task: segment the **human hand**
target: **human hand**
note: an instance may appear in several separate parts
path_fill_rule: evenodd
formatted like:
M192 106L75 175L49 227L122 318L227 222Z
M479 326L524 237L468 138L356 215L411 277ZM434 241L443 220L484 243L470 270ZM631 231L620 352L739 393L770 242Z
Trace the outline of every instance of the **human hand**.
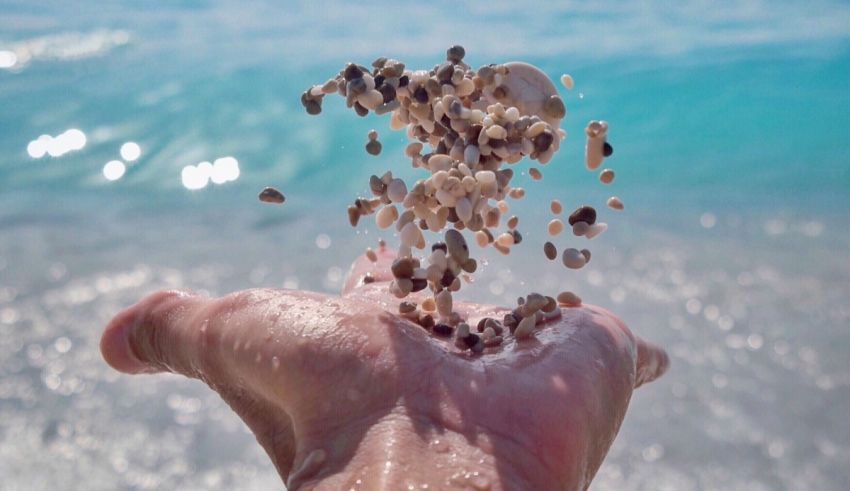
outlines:
M620 428L633 388L661 376L669 365L665 351L635 337L622 322L606 310L588 305L562 310L562 317L539 328L531 339L516 341L512 338L480 355L464 352L396 314L399 300L388 294L389 266L395 254L384 250L375 264L362 257L355 261L341 297L287 290L248 290L215 300L181 292L157 292L117 315L106 328L100 344L104 358L114 369L131 374L169 371L202 380L219 393L252 430L290 489L582 489L588 486ZM455 309L474 324L483 316L501 317L509 310L486 305L456 304ZM378 281L364 285L362 280L367 271Z

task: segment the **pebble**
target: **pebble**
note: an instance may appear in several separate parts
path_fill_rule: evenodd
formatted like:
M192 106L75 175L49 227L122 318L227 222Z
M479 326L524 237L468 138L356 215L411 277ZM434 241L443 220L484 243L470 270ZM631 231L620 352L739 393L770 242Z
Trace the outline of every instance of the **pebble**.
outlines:
M574 248L568 248L563 251L562 257L562 261L564 265L568 268L573 269L580 269L585 265L587 261L582 253L578 250Z
M376 214L376 223L379 229L385 229L391 226L398 217L398 209L393 205L382 207L382 209Z
M581 298L574 293L569 291L565 291L558 294L557 299L558 303L563 306L570 307L576 307L581 306L582 302Z
M589 225L593 225L596 221L597 214L595 209L590 206L584 205L575 210L569 217L568 221L570 225L574 225L578 222L584 222Z
M581 249L580 251L581 253L585 258L586 263L589 263L591 258L591 251L587 249Z
M372 262L377 262L378 258L377 255L373 249L369 248L367 248L365 254L368 259Z
M607 141L603 143L602 153L605 158L610 157L613 153L613 147Z
M538 181L543 179L543 176L541 171L536 168L531 168L527 171L532 179Z
M522 319L518 324L516 328L513 333L516 339L526 339L530 337L533 333L536 323L535 316L530 316Z
M562 213L563 209L562 204L557 200L555 199L550 202L550 209L553 214L558 215Z
M476 241L479 247L485 247L490 244L489 243L489 239L487 234L483 231L478 231L475 235Z
M445 289L438 293L435 297L435 302L437 311L442 318L448 318L451 314L453 305L451 292Z
M395 203L399 203L403 202L407 194L407 187L405 183L402 179L394 178L387 186L387 196L391 201Z
M465 55L465 50L461 45L455 45L448 48L447 53L447 60L453 63L460 63Z
M561 82L564 87L568 90L572 90L574 87L574 81L571 75L567 74L563 74L560 79Z
M468 247L465 240L460 232L450 228L445 234L445 242L449 253L457 262L461 264L469 258L469 254Z
M514 245L514 238L512 234L506 232L499 235L496 239L496 244L503 247L508 248Z
M437 323L432 329L434 334L440 337L450 337L454 330L450 325L442 323Z
M432 298L427 298L422 302L421 306L422 310L429 312L433 312L436 311L436 304L434 299Z
M599 180L605 184L609 184L614 181L615 175L614 171L610 169L605 169L600 173Z
M375 130L373 129L369 131L367 135L368 140L373 141L378 139L378 132Z
M434 327L435 323L432 315L428 314L422 314L419 318L419 323L423 328L428 329Z
M414 266L413 260L407 257L399 258L394 260L391 266L391 271L395 278L410 278L413 276Z
M258 197L261 202L276 204L281 204L285 202L285 196L281 192L276 189L272 187L266 187L259 193Z
M584 235L587 239L592 239L599 235L605 231L606 231L608 227L606 223L600 223L602 222L589 226Z
M550 221L548 225L548 233L552 236L556 236L563 232L564 226L563 222L557 218Z
M602 121L591 121L586 128L586 132L587 138L585 152L586 166L588 170L596 170L601 164L604 157L604 147L608 126L606 122Z
M591 227L588 223L581 221L575 223L572 228L574 236L584 236Z
M510 217L506 223L507 227L511 230L514 230L517 226L519 221L518 217L514 215L514 216Z
M356 227L359 221L361 215L357 207L352 205L348 207L347 211L350 225L353 227Z
M375 140L370 140L366 145L366 151L370 154L376 156L380 154L382 150L382 145L379 141Z
M548 260L555 260L557 257L557 249L555 245L551 242L547 241L544 245L544 253Z
M618 197L614 196L611 196L607 201L607 206L612 209L616 210L621 211L625 208L622 202Z
M418 306L415 302L407 301L403 301L399 303L399 307L398 309L401 314L406 314L414 312Z

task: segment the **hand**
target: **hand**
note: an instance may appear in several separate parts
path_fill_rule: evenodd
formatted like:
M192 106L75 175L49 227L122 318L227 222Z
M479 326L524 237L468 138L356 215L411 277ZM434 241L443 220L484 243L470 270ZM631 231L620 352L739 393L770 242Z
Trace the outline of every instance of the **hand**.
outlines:
M241 416L267 452L290 489L450 489L585 489L599 467L622 422L633 388L659 377L669 365L664 351L635 337L623 323L606 310L591 306L563 309L561 318L539 328L531 339L516 342L511 336L503 346L477 355L457 349L451 341L434 338L421 327L397 315L398 300L386 292L393 252L382 251L376 264L361 256L353 265L341 297L286 290L248 290L215 300L181 292L157 292L114 317L100 340L103 356L112 367L127 374L173 372L205 381ZM456 304L455 309L474 323L482 316L502 317L508 310L492 306ZM368 271L377 281L366 285L362 281Z

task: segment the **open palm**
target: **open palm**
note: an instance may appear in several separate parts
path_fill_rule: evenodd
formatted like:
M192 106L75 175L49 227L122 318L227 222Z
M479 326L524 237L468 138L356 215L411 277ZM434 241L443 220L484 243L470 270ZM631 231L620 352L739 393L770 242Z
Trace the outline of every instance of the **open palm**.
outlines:
M125 373L173 372L200 379L216 390L253 431L290 489L585 489L598 469L623 420L633 388L659 377L669 365L665 352L637 338L613 314L592 305L562 310L562 316L539 328L531 339L517 341L510 336L502 346L477 355L460 349L397 315L399 300L386 293L392 252L382 251L377 264L362 257L355 261L341 297L284 290L247 290L216 300L179 292L157 292L116 316L107 327L100 345L108 364ZM483 316L502 317L509 309L461 303L454 308L473 323ZM378 281L362 284L367 271Z

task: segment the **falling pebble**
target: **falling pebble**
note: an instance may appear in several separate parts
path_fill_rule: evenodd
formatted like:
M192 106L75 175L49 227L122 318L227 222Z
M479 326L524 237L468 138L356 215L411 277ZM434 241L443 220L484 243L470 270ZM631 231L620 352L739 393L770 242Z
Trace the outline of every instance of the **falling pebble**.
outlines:
M571 90L574 88L574 81L571 75L567 74L563 74L560 79L560 80L562 84L566 89Z
M285 202L285 196L281 192L276 189L272 187L266 187L259 193L258 197L260 201L267 203L277 204L281 204Z

